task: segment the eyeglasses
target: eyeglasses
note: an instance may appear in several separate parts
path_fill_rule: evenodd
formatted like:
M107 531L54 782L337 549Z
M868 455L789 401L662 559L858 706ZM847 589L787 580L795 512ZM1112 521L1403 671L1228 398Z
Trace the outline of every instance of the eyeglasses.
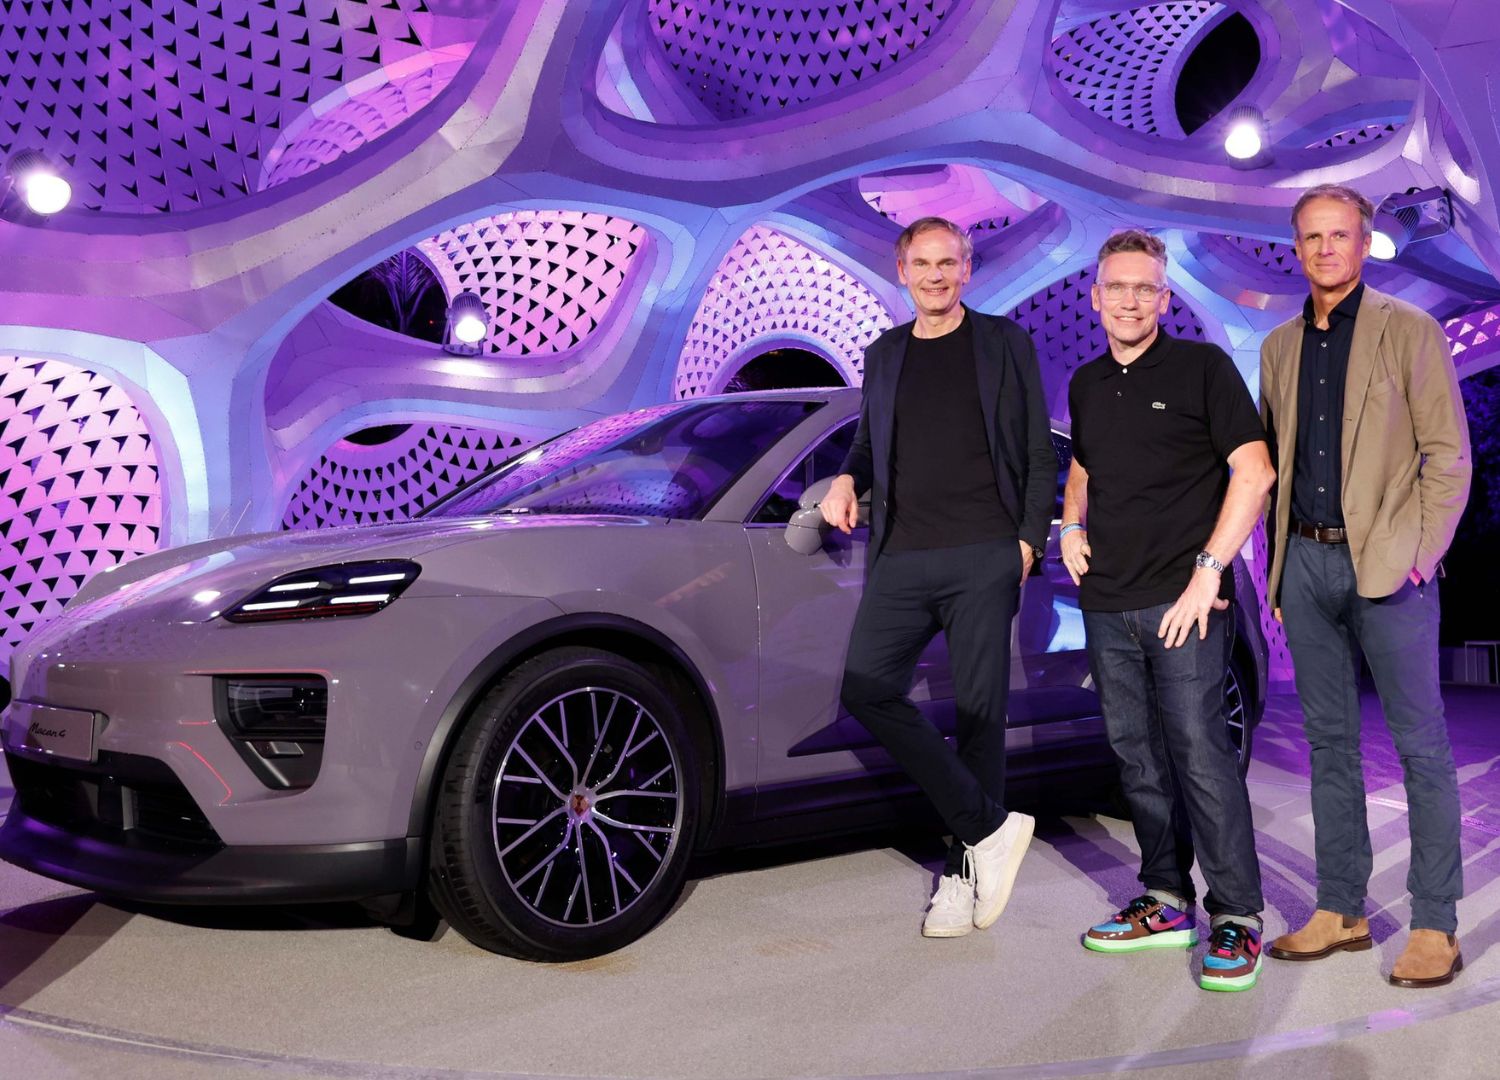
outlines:
M1169 291L1166 287L1151 283L1104 282L1098 286L1106 299L1116 302L1123 300L1128 292L1132 292L1136 300L1142 303L1150 303L1155 301L1164 293Z

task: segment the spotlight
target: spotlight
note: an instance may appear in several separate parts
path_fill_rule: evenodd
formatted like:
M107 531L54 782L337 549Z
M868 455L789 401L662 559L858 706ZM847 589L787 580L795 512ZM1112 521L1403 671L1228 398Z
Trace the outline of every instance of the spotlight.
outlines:
M49 216L63 210L71 200L72 187L59 173L43 153L30 149L18 151L10 157L5 169L8 182L21 196L28 208L35 214Z
M1397 258L1409 245L1441 235L1452 228L1452 198L1444 188L1426 188L1389 195L1379 203L1374 216L1370 252L1372 258L1387 261Z
M1251 105L1242 105L1230 112L1224 140L1224 151L1237 162L1250 162L1261 155L1267 139L1266 121L1259 109Z
M444 350L452 354L470 356L479 355L482 341L488 333L489 315L479 295L466 291L455 296L449 305L447 316L447 330Z

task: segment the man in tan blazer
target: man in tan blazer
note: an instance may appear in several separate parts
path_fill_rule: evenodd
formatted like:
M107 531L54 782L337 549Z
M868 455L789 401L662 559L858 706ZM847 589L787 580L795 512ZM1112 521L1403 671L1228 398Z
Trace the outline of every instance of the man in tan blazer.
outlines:
M1305 192L1292 211L1296 251L1311 290L1302 314L1276 328L1262 344L1261 403L1279 474L1267 524L1273 552L1267 591L1286 630L1310 749L1317 874L1317 909L1305 927L1276 939L1268 952L1281 960L1311 960L1372 947L1364 903L1372 862L1360 752L1359 653L1367 662L1404 770L1411 838L1411 934L1389 980L1399 986L1424 987L1447 984L1461 968L1455 905L1462 892L1458 786L1438 682L1438 568L1467 501L1471 471L1469 436L1451 356L1442 330L1429 314L1361 283L1362 264L1370 249L1373 209L1370 201L1348 187L1327 184Z

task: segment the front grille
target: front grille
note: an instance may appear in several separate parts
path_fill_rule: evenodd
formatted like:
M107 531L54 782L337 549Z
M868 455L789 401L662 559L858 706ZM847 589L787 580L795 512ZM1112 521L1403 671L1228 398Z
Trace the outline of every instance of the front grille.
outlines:
M118 844L164 850L211 851L224 845L190 795L166 764L149 757L100 751L98 764L40 762L7 753L6 762L16 790L15 805L29 817L70 832Z

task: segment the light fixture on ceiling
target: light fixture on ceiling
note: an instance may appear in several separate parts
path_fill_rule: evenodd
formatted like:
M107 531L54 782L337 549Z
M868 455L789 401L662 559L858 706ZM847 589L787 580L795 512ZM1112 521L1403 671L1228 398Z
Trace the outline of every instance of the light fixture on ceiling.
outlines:
M12 154L4 169L7 188L6 194L12 189L18 193L29 210L36 215L50 216L64 209L71 200L72 188L68 181L62 177L45 154L37 150L25 149Z
M1388 195L1376 208L1371 237L1370 256L1378 260L1389 261L1398 257L1409 245L1441 235L1451 229L1453 218L1450 194L1445 189L1433 187Z
M482 349L482 342L489 330L489 314L481 298L473 292L464 291L454 297L448 307L444 349L451 354L465 356L478 356Z
M1247 166L1260 163L1268 138L1266 121L1260 110L1251 104L1235 107L1229 114L1223 143L1225 152L1238 165Z

